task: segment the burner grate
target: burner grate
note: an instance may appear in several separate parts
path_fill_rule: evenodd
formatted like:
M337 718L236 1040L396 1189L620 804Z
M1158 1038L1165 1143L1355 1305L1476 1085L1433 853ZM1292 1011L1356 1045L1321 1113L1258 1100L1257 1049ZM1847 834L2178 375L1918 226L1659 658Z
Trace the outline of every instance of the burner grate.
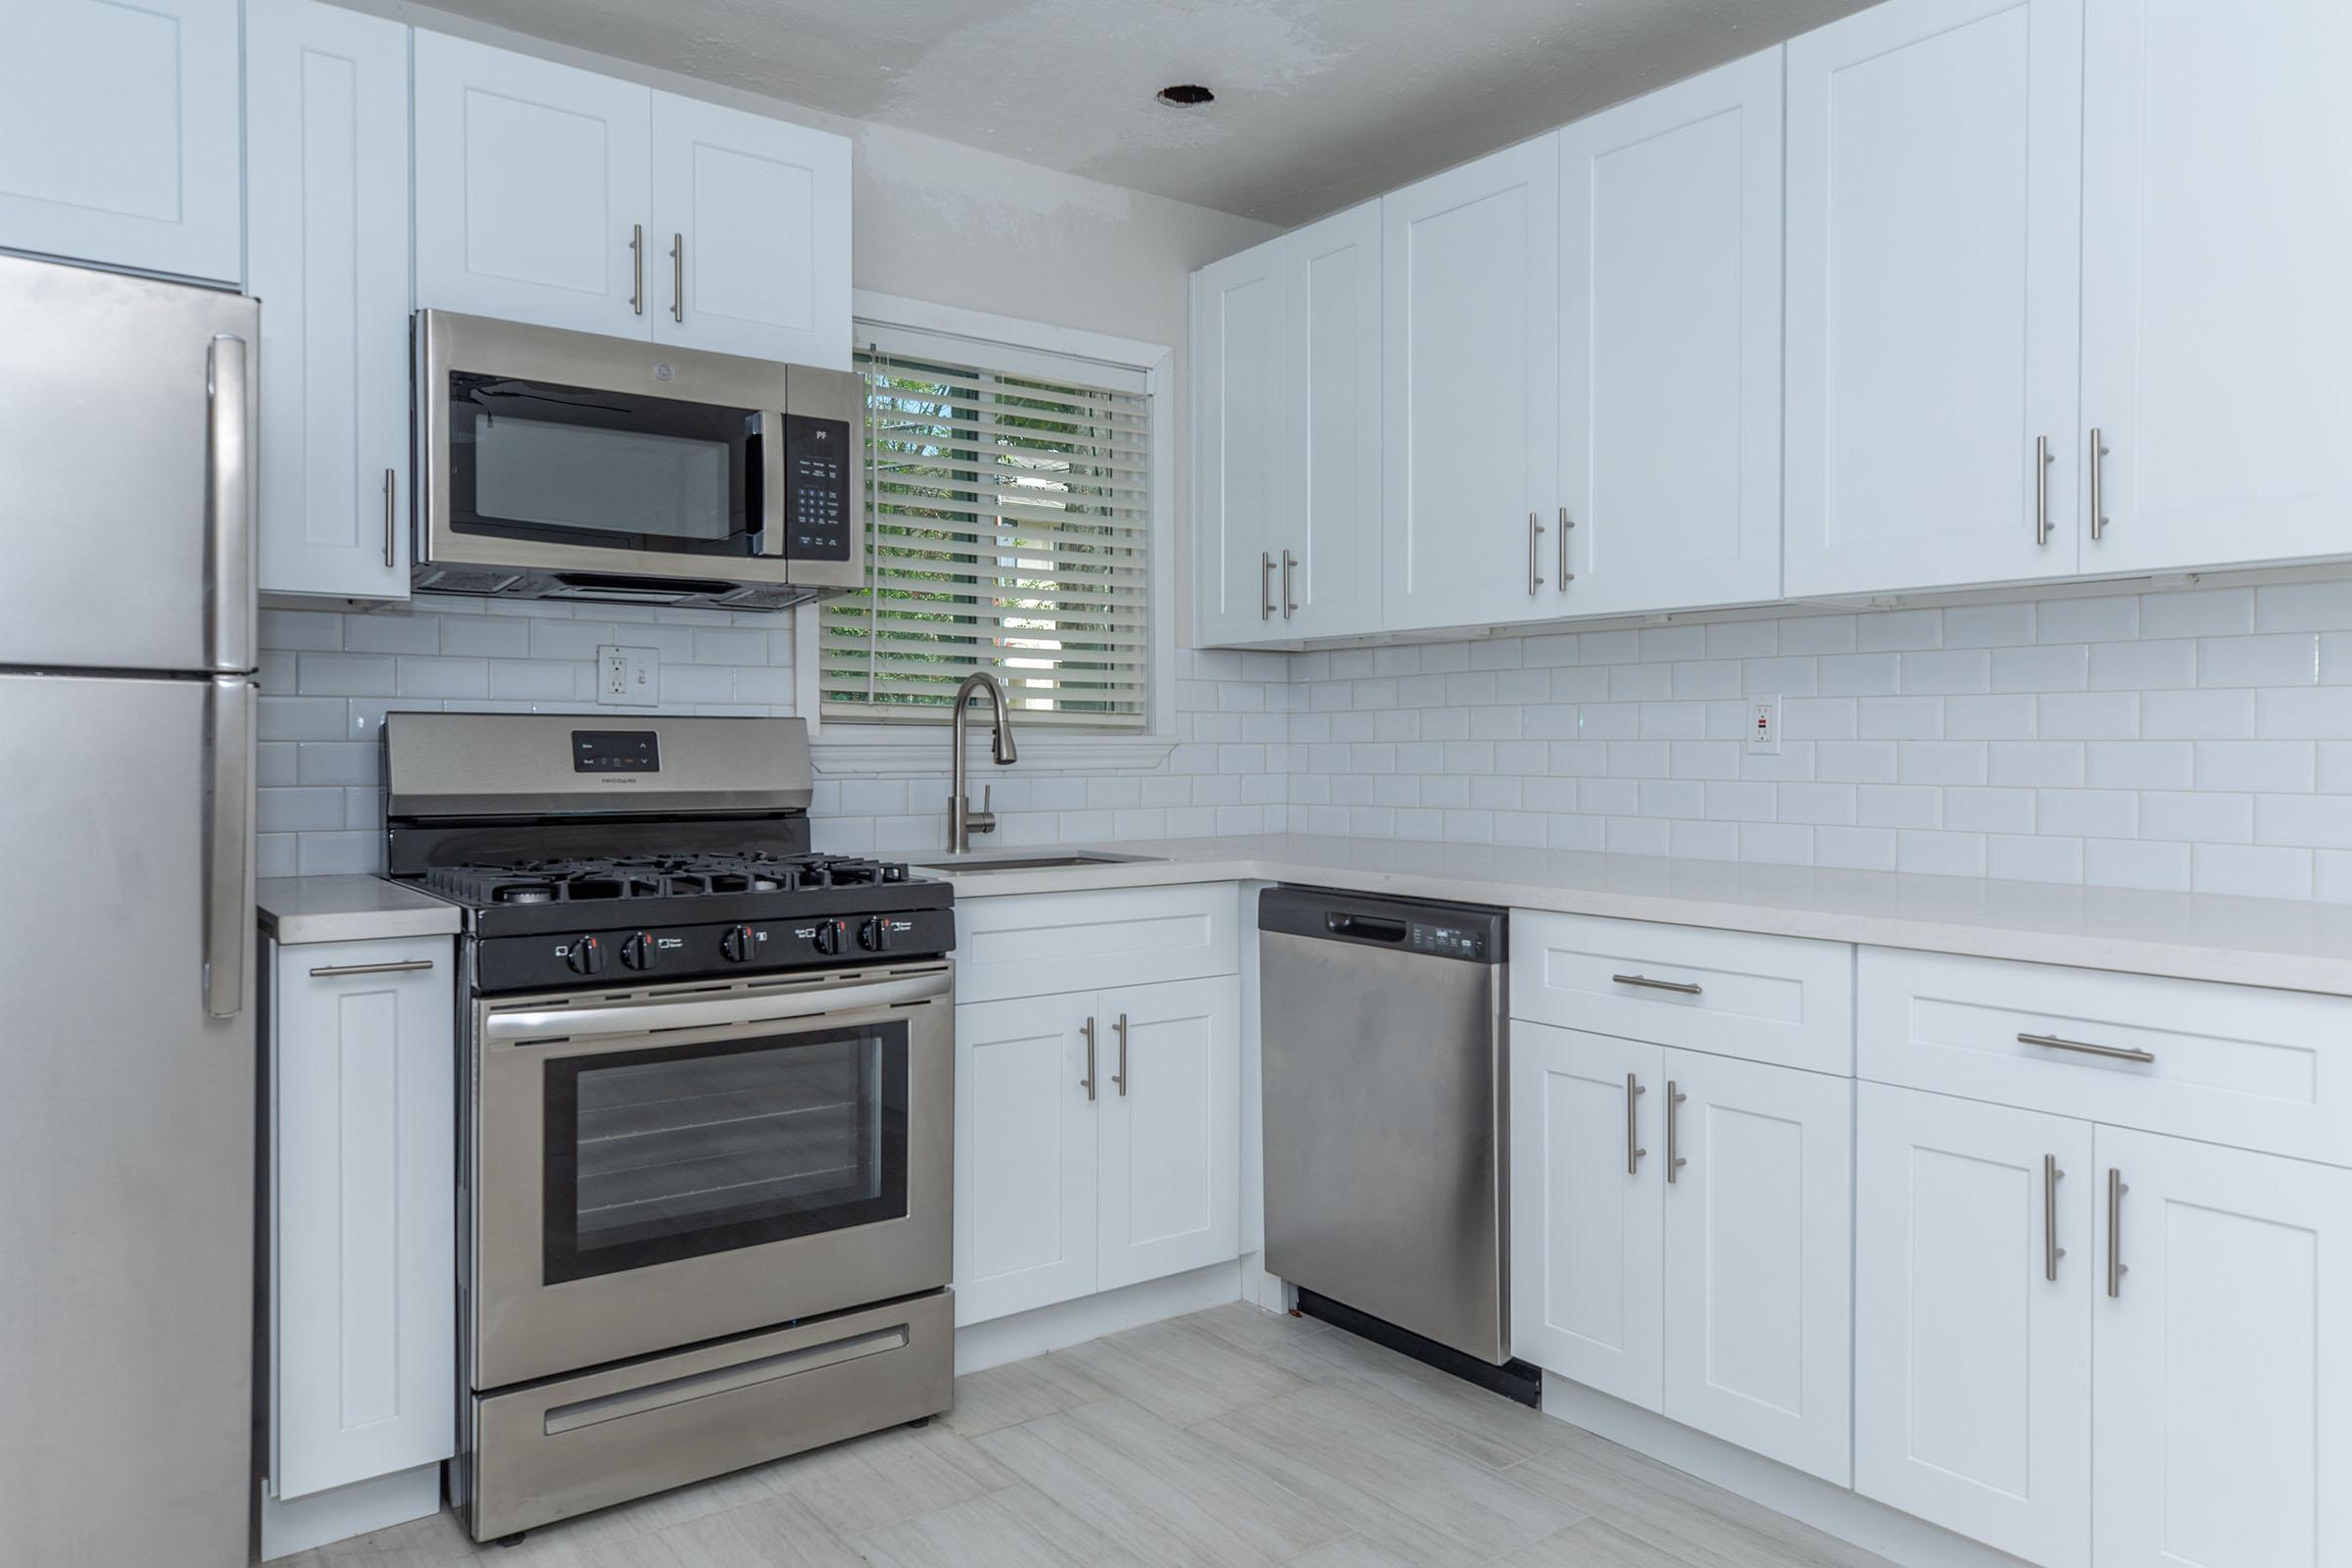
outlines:
M756 852L748 855L699 854L660 857L472 863L437 868L427 874L426 885L437 893L466 903L482 905L586 903L871 886L907 881L909 871L905 863L827 856L780 857Z

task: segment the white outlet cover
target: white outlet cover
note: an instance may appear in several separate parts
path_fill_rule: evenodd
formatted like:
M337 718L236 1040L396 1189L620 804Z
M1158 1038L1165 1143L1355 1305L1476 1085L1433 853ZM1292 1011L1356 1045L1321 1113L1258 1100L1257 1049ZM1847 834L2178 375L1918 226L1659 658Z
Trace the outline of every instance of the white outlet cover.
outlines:
M1782 701L1778 695L1768 696L1754 696L1747 699L1747 727L1745 737L1745 750L1748 755L1781 756Z
M608 706L656 707L660 686L660 655L656 648L604 645L598 648L595 665L597 703Z

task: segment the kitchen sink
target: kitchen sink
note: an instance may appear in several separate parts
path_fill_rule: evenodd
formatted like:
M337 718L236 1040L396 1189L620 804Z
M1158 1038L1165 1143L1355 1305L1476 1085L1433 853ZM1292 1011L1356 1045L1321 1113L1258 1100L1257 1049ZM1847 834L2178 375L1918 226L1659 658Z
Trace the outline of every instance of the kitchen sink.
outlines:
M1161 861L1166 858L1106 853L1075 852L1029 856L978 854L938 858L920 862L927 867L963 874L978 872L1068 868Z

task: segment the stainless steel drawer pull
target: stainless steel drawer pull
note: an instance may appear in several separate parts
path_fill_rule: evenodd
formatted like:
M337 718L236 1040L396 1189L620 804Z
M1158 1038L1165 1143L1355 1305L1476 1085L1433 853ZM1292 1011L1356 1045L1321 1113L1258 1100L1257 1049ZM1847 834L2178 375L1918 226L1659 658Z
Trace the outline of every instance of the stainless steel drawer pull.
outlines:
M2046 435L2035 439L2034 476L2034 482L2036 546L2047 546L2051 531L2049 505L2049 467L2054 461Z
M2104 443L2102 430L2094 426L2089 432L2089 485L2090 536L2095 541L2100 540L2108 520L2104 514L2103 486L2103 458L2111 453Z
M1122 1099L1127 1096L1129 1088L1128 1066L1129 1024L1127 1014L1121 1013L1116 1016L1114 1027L1118 1043L1118 1067L1112 1078Z
M632 290L630 301L633 314L643 316L644 232L642 222L633 225L629 247L632 253Z
M1656 979L1639 974L1616 973L1611 975L1612 981L1618 984L1692 996L1702 995L1702 987L1695 983Z
M1292 552L1287 549L1282 552L1281 581L1283 606L1282 614L1286 620L1292 618L1298 608L1295 597L1294 574L1298 563Z
M2120 1169L2111 1167L2108 1172L2107 1195L2107 1293L2110 1298L2120 1298L2122 1278L2130 1269L2122 1262L2120 1234L2123 1197L2131 1190L2122 1180Z
M1558 560L1557 570L1557 591L1565 594L1576 575L1569 569L1570 558L1569 532L1576 526L1564 505L1558 509L1557 519L1558 532L1557 543Z
M396 470L390 466L384 470L383 485L384 508L383 528L383 564L388 568L396 566Z
M1681 1092L1676 1082L1670 1079L1667 1088L1667 1182L1674 1185L1677 1181L1677 1171L1688 1163L1687 1159L1679 1155L1678 1107L1690 1098Z
M910 1343L907 1327L898 1326L726 1367L663 1381L638 1388L550 1408L543 1417L545 1434L553 1436L782 1379L786 1377L904 1348Z
M673 321L683 322L683 233L674 233L670 255L673 262L673 301L672 312Z
M308 971L313 978L332 978L350 976L426 971L435 967L435 959L412 959L384 962L315 966Z
M2066 1173L2057 1165L2055 1154L2045 1154L2043 1166L2043 1209L2045 1280L2055 1282L2058 1278L2058 1263L2066 1254L2065 1250L2058 1245L2057 1230L2058 1217L2056 1186Z
M2138 1063L2152 1063L2156 1058L2152 1053L2139 1049L2112 1047L2071 1040L2056 1036L2021 1032L2017 1037L2019 1044Z
M1528 516L1527 563L1527 591L1530 597L1536 596L1544 583L1544 579L1540 573L1539 557L1541 539L1545 530L1539 520L1539 514L1531 510Z
M1086 1069L1081 1084L1090 1102L1097 1099L1097 1021L1091 1016L1081 1025L1086 1049Z
M1645 1089L1638 1083L1636 1075L1629 1071L1625 1080L1627 1169L1629 1175L1638 1174L1638 1160L1646 1155L1646 1150L1637 1146L1638 1135L1636 1102L1638 1097L1645 1093Z
M1271 620L1275 607L1272 584L1275 567L1273 556L1268 552L1261 552L1261 577L1260 586L1261 608L1261 621Z

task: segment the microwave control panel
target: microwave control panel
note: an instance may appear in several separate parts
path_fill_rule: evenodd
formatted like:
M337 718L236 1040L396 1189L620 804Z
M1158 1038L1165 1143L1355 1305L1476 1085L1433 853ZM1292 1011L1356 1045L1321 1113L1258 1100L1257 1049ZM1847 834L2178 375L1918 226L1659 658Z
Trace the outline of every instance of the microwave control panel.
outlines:
M785 417L785 556L790 559L846 562L851 559L854 514L851 484L855 464L850 445L850 426L845 421L789 414Z

